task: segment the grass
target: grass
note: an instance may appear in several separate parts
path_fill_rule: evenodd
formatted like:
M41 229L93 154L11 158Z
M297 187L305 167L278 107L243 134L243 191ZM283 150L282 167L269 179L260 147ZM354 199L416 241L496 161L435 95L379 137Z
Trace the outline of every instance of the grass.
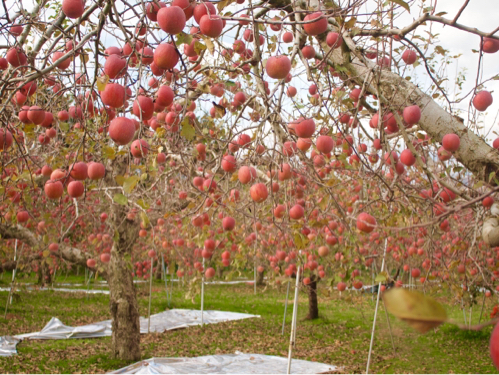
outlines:
M205 289L205 309L211 309L258 314L262 319L250 319L160 333L141 335L142 358L189 356L241 352L287 356L292 308L288 309L284 336L281 335L285 290L259 289L257 295L253 295L253 287L245 284L230 285L208 285ZM418 334L404 323L390 317L396 349L394 356L385 311L379 310L370 372L376 373L496 373L487 353L491 327L478 331L462 331L451 325L445 325L424 335ZM343 366L345 372L365 372L375 303L369 295L329 293L321 289L319 293L320 318L313 321L304 321L307 311L307 299L305 293L300 293L299 300L297 342L293 357ZM19 356L0 358L0 373L101 373L117 369L129 364L110 357L110 338L63 340L26 340L18 345ZM76 293L19 290L6 318L0 317L0 335L11 335L41 330L54 315L67 325L81 325L110 318L108 310L109 296L100 294L90 295ZM200 298L186 300L180 286L174 285L172 308L200 309ZM152 313L164 311L168 307L163 283L155 282L153 286ZM138 284L137 289L141 316L147 316L148 298L148 284ZM462 321L462 310L457 306L446 306L451 318ZM491 311L493 300L487 300L483 321ZM0 292L0 306L5 307L8 292ZM71 276L71 282L83 284L83 276ZM434 292L440 300L449 300L443 291ZM478 323L479 307L475 307L473 322ZM9 275L4 275L3 281L10 280ZM30 276L20 281L32 280Z

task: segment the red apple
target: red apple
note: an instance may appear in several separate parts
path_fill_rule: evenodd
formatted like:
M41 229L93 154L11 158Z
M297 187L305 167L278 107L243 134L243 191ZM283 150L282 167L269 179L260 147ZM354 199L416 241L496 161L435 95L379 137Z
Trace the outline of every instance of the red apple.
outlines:
M284 55L278 56L273 56L268 59L266 65L266 71L269 77L276 79L284 79L290 73L291 69L291 62L288 57Z

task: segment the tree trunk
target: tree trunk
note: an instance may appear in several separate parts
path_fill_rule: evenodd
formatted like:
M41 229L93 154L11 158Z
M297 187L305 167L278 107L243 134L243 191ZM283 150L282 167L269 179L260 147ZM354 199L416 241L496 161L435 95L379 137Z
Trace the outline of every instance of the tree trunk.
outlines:
M257 271L256 285L259 286L265 285L264 284L264 272L259 272Z
M108 281L110 293L110 310L112 318L112 350L114 357L124 360L135 361L140 360L140 332L139 313L135 290L129 264L127 264L125 258L120 255L117 249L113 249L108 269L109 277Z
M38 270L38 279L37 284L38 284L43 287L43 286L50 285L52 280L51 281L51 276L50 272L49 267L45 260L41 260Z
M223 267L221 267L217 266L216 269L216 274L218 278L222 279L223 277L223 271L224 271Z
M112 352L114 357L128 361L140 361L140 331L139 310L136 295L136 290L133 282L131 257L132 249L138 237L139 225L132 219L127 217L129 207L117 204L112 204L112 226L115 233L110 261L108 265L108 282L110 293L110 309L112 320ZM118 158L114 160L111 166L112 172L106 171L106 182L109 187L115 184L113 173L117 174L124 174L128 165L127 160Z
M317 279L315 275L310 276L310 282L311 283L306 286L307 290L309 305L308 304L309 310L306 319L312 320L313 319L317 319L319 316L318 310L317 289Z
M156 280L161 280L162 272L162 266L161 259L159 256L156 261L156 269L155 274L154 276Z

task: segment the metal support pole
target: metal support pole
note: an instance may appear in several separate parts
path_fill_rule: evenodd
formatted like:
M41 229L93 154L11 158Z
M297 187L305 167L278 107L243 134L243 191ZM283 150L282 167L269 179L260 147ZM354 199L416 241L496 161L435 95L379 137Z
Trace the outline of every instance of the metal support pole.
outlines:
M162 273L164 277L165 287L165 288L167 299L168 308L170 308L170 302L168 288L168 276L167 278L168 271L165 267L164 256L162 253Z
M88 280L88 284L86 298L87 300L89 295L88 293L90 288L91 280L91 279L93 275L93 271L91 271L89 273Z
M467 320L466 314L465 310L463 298L462 299L462 307L463 313L464 323L466 326Z
M18 241L16 238L15 243L15 249L14 262L16 262L16 266L14 270L13 269L11 285L9 296L9 303L12 304L12 294L13 282L14 284L17 268L17 255Z
M256 259L254 259L254 293L256 296L257 292L257 274Z
M482 303L481 311L479 320L478 324L480 324L484 308L485 300L486 296L484 291L484 295Z
M369 369L374 338L375 329L380 296L381 292L381 287L382 283L380 282L378 286L378 289L376 305L373 323L370 345L367 364L366 370L366 374L370 373L369 372ZM387 246L387 239L385 239L385 244L383 257L381 269L381 272L383 272L385 263L386 250Z
M282 335L284 335L284 331L285 325L286 315L287 311L288 301L290 286L290 281L288 281L287 286L286 298L285 303L284 315L283 319L282 330Z
M299 283L300 275L300 265L297 270L295 289L295 294L294 298L293 311L290 340L288 355L287 374L291 373L292 351L295 344L296 338L296 322L297 318L298 300Z
M152 290L152 284L153 272L153 268L154 258L151 258L150 277L149 299L148 314L148 334L150 331L150 326L151 308Z
M371 292L372 291L371 295L372 299L372 302L374 302L374 284L375 280L374 271L374 263L375 259L373 259L373 263L371 263L372 279L372 284L371 282L372 288Z
M173 278L175 274L173 273L171 274L170 275L170 283L169 298L168 305L170 308L171 300L172 302L173 286ZM180 285L180 279L179 277L178 285ZM167 272L169 273L169 271L167 268Z
M386 317L390 333L391 341L392 342L393 354L395 355L396 353L393 336L391 325L389 318L389 317L384 300L383 299L383 303Z
M203 257L203 272L202 276L201 295L201 324L202 328L204 324L204 291L205 271L204 269L205 261Z
M9 304L12 304L12 293L13 285L15 278L17 266L17 262L12 274L12 279L8 297L7 300L4 317L5 320L7 316L8 308ZM15 243L15 251L14 260L16 263L17 257L17 251L18 241L16 238Z
M164 257L162 253L161 256L162 254L161 262L162 260L161 265L161 280L164 280L165 276L164 271Z

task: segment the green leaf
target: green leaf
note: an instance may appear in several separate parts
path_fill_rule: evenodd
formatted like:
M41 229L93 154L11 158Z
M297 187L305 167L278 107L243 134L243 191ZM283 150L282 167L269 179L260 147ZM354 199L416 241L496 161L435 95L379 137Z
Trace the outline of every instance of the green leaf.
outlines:
M385 282L388 280L388 275L386 271L382 271L384 272L381 272L376 276L375 281L376 283Z
M150 205L142 199L139 199L136 203L145 210L149 209L150 207Z
M128 201L127 197L124 195L120 193L118 193L113 196L113 201L121 205L127 205Z
M37 126L31 123L29 124L24 125L24 132L30 135L33 134L36 127Z
M198 56L203 50L206 50L206 45L198 41L196 41L194 45L194 50Z
M59 122L59 127L62 131L66 132L69 131L69 127L70 129L69 123L65 122Z
M405 1L401 0L389 0L392 2L397 4L401 6L405 9L410 13L410 8L409 6Z
M326 209L330 201L329 196L328 197L327 195L322 198L320 204L319 202L319 206L323 212Z
M431 329L437 327L447 321L447 315L445 310L441 304L432 298L428 297L421 293L416 291L412 291L402 288L393 288L382 295L387 311L402 320L406 322L421 333L425 333Z
M114 160L116 156L116 152L114 148L109 146L105 146L104 148L103 146L103 154L104 158Z
M182 32L178 34L177 35L177 36L175 44L178 46L182 44L189 44L191 43L193 38L192 37L190 34L187 34L183 32Z
M303 235L297 231L296 231L294 235L294 242L297 249L304 249L307 244L306 242L307 242L304 236L305 235Z
M140 177L136 176L132 176L127 178L126 178L123 184L123 188L125 193L128 194L132 193L131 192L135 187L137 183L140 179Z
M352 17L349 21L346 22L344 26L345 26L345 30L346 28L347 30L352 28L355 24L357 20L356 17Z
M141 211L140 214L141 220L145 228L148 228L150 225L150 221L147 215L144 211Z
M234 0L223 0L217 3L218 14L219 13L227 6L234 2Z
M195 134L195 130L191 123L190 124L190 119L187 115L182 122L182 129L180 135L191 142L194 138Z
M484 183L482 182L484 181L481 181L477 182L475 185L474 183L473 189L477 189L483 186Z

